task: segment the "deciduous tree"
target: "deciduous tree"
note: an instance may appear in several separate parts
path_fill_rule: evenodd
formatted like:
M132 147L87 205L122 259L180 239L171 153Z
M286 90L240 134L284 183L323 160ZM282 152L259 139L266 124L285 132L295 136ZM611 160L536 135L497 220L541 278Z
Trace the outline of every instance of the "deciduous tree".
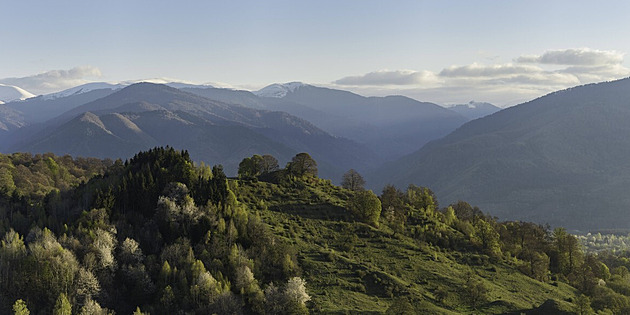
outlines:
M364 190L365 181L361 175L355 170L351 169L345 173L342 178L342 187L353 191L359 191Z
M378 228L381 211L381 202L377 196L370 190L356 192L350 200L349 208L352 213L356 216L362 221L371 225Z
M317 164L315 160L307 153L299 153L293 157L291 162L288 163L287 168L290 174L294 176L300 177L305 176L312 177L316 177L318 173Z

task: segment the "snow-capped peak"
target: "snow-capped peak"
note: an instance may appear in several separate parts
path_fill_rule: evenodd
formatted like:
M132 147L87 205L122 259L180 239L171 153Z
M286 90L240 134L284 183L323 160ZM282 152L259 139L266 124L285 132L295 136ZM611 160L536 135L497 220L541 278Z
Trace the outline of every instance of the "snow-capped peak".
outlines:
M294 91L299 88L308 85L301 82L289 82L291 83L277 84L272 84L257 91L252 92L256 95L260 97L283 98L289 93Z
M147 82L167 85L178 89L195 87L198 88L205 88L212 87L209 85L198 85L181 82L172 81L167 79L161 79L148 79L124 81L118 83L96 82L89 83L78 86L54 93L44 95L42 99L47 100L56 99L86 93L95 90L104 89L117 90L136 83Z
M86 93L94 90L105 89L116 90L124 87L126 85L120 84L115 84L103 82L93 82L71 88L58 92L44 95L42 99L49 100L71 96Z
M35 95L21 88L16 86L0 84L0 104L9 102L13 101L24 100L28 98L35 97Z
M120 82L126 86L131 85L137 83L148 83L163 84L177 89L188 88L212 88L213 86L209 84L197 84L184 81L166 78L153 78L149 79L131 80Z

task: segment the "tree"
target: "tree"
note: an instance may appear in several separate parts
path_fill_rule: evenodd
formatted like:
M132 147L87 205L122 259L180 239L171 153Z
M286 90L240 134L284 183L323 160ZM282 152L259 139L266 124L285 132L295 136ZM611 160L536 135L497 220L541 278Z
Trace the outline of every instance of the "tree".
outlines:
M477 207L472 207L469 203L460 200L456 203L450 205L454 210L455 214L460 220L469 221L473 220L473 218L477 216L481 216L482 214L481 210Z
M13 307L13 310L15 315L29 315L30 313L25 302L21 299L19 299L14 303Z
M292 175L299 177L307 176L310 177L316 177L318 173L317 164L315 160L307 153L299 153L293 157L291 162L288 163L287 168L288 172Z
M495 256L499 256L501 253L499 241L500 241L500 236L493 227L491 223L484 220L479 217L473 225L474 231L472 237L473 241L479 245L487 254Z
M93 249L98 255L99 259L99 263L98 267L104 269L108 268L113 269L115 265L114 251L116 244L116 240L114 236L111 232L103 230L98 227L94 233L95 237L92 245Z
M88 298L83 306L80 311L79 315L106 315L107 311L102 308L99 304L99 303L93 300Z
M137 307L133 314L131 315L144 315L147 313L143 313L140 308L141 307Z
M362 221L371 225L378 228L381 211L381 202L377 196L370 190L356 192L352 198L350 199L349 210Z
M68 299L67 295L65 293L61 293L58 298L55 305L53 312L53 315L71 315L72 313L72 306Z
M386 185L383 189L380 199L382 206L382 212L384 217L388 222L390 226L394 231L394 233L398 232L400 233L404 231L407 218L406 207L403 201L405 195L393 185Z
M278 169L278 160L274 157L270 155L254 155L250 158L244 158L239 164L238 173L239 177L244 178L254 178L264 174L267 174L274 171Z
M428 213L432 213L439 208L438 202L433 191L428 188L424 187L417 186L410 184L407 189L406 194L407 203L417 210L424 209Z
M14 279L18 276L18 270L20 269L22 260L26 255L26 248L22 237L12 229L6 233L0 244L0 288L5 290L9 289L9 285L15 281Z
M255 169L254 160L253 162L252 158L246 157L239 163L238 172L238 176L241 178L251 178L257 176Z
M306 308L305 303L311 299L311 298L306 291L306 281L298 277L294 277L289 279L287 283L285 288L284 293L286 304L286 310L285 310L287 314L308 314L308 310Z
M342 187L353 191L359 191L364 190L365 181L361 175L356 171L353 169L351 169L345 173L342 178Z
M466 299L469 305L472 309L476 310L481 304L486 303L488 299L487 295L488 289L480 279L475 278L471 272L466 275L465 283L463 287L463 295Z
M278 170L279 168L278 160L274 157L272 155L266 154L262 156L262 161L261 174L265 174Z
M99 293L101 288L98 280L91 271L84 268L80 268L77 276L76 291L77 296L82 297L86 299L90 299L93 296Z
M556 228L553 232L554 258L552 261L552 266L554 267L554 271L562 273L566 276L572 273L579 264L582 257L582 253L579 242L576 237L570 234L563 228Z
M589 297L583 294L581 294L577 299L575 304L576 306L576 310L575 310L578 315L590 315L594 313L590 305L591 302Z

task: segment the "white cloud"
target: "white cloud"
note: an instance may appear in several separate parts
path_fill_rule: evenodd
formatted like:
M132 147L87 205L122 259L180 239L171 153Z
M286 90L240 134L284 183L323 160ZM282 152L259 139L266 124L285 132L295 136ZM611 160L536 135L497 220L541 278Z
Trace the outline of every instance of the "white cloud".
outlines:
M369 95L401 94L411 96L423 101L431 101L441 103L465 103L471 100L487 101L500 106L514 105L543 95L555 91L583 84L613 80L630 76L630 70L623 65L623 53L612 51L605 51L586 48L554 50L535 56L521 56L515 59L516 63L488 64L473 63L468 65L455 65L447 67L438 72L405 70L371 72L361 76L344 77L332 83L336 85Z
M8 78L0 79L0 83L17 86L36 94L44 94L58 91L83 84L90 82L89 78L98 78L102 76L101 72L98 68L91 66L80 66L67 70L53 70L31 76L16 78Z
M434 84L438 82L438 78L433 72L427 71L397 70L394 71L384 70L371 72L364 75L356 76L350 76L334 81L334 83L339 85L360 86L389 86L387 85L399 86L425 84Z
M532 63L556 65L596 66L601 65L612 65L622 63L624 54L616 51L597 50L586 48L581 48L577 49L554 50L548 51L541 55L526 55L518 57L516 61L520 63Z
M443 77L493 77L517 74L536 73L542 72L541 68L535 66L507 64L485 65L474 63L473 64L464 66L451 66L442 70L439 75Z

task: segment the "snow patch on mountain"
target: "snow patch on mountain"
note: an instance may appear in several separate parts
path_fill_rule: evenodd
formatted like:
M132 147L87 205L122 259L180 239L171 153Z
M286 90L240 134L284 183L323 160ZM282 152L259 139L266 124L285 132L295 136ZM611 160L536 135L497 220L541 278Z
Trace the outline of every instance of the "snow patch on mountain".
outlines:
M251 92L260 97L281 98L285 97L289 93L293 92L298 88L308 85L301 82L289 82L291 83L277 84L273 84L263 88L257 91Z
M502 109L490 103L483 102L479 102L471 101L466 104L460 104L448 106L447 108L460 114L469 119L475 119L483 117L494 113Z
M142 83L144 82L148 83L163 84L177 89L188 88L212 88L213 86L209 84L196 84L184 81L178 81L173 79L163 78L153 78L151 79L146 79L134 80L124 81L120 83L126 86L138 83Z
M21 88L16 86L0 84L0 104L6 103L14 101L23 100L30 98L35 97L35 95Z
M184 88L210 88L210 85L197 85L183 82L169 81L171 80L156 78L158 79L148 79L124 81L118 83L96 82L89 83L64 90L63 91L49 94L43 96L43 100L51 100L86 93L95 90L104 89L117 90L136 83L145 82L164 84L171 87L179 89Z
M119 84L115 84L103 82L92 82L94 83L89 83L78 86L71 88L58 92L45 95L43 97L44 100L50 100L86 93L94 90L105 89L116 90L124 87L127 85Z

